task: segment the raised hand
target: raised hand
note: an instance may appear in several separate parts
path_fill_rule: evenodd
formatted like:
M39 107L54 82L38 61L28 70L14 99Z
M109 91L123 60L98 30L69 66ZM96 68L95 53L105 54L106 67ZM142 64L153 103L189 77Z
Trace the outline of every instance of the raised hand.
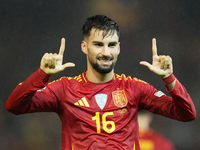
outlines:
M141 61L140 64L145 66L149 68L151 71L160 76L163 78L165 78L172 74L173 72L172 60L170 56L160 55L158 57L157 52L156 40L154 37L152 40L152 64L149 63L145 61Z
M63 56L65 48L65 40L63 37L61 40L61 44L60 49L58 55L57 53L51 54L53 53L45 53L43 57L42 58L41 62L40 67L44 72L50 75L56 74L60 72L69 67L74 67L75 65L75 64L70 62L63 64Z

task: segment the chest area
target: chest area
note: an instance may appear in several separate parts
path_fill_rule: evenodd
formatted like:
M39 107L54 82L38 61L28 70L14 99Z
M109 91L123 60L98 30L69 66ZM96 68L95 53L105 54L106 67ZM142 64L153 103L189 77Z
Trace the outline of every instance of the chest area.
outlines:
M130 92L128 89L121 85L117 84L116 85L110 86L99 86L98 88L94 87L83 87L79 88L79 87L71 89L65 93L65 97L64 101L63 101L65 105L69 105L75 108L79 109L85 109L89 111L107 111L119 109L127 107L129 107L129 105L136 105L136 101L134 99L134 92Z
M96 116L97 118L103 116L107 118L111 117L112 119L117 120L122 120L122 121L128 117L132 117L137 111L138 104L137 99L134 95L135 95L133 91L130 91L122 85L115 85L111 86L106 86L98 88L83 88L81 89L77 88L70 91L70 90L65 94L65 98L62 104L63 110L64 110L64 114L68 116L72 116L70 118L74 119L73 121L79 120L83 120L87 118L92 118Z
M65 94L65 98L62 104L63 112L61 121L68 124L72 126L79 126L79 128L74 129L76 133L90 130L96 133L99 133L106 132L104 133L122 132L121 129L122 127L127 126L127 122L134 122L136 118L138 107L138 103L132 91L131 92L124 87L119 85L111 86L94 89L80 89L69 91Z

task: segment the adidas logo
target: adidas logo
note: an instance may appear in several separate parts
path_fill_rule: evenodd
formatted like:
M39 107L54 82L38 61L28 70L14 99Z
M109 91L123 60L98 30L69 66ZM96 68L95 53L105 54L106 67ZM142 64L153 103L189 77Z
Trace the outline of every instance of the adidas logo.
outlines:
M76 105L78 105L87 107L91 107L90 106L87 101L85 97L84 96L81 100L77 100L79 101L73 104Z

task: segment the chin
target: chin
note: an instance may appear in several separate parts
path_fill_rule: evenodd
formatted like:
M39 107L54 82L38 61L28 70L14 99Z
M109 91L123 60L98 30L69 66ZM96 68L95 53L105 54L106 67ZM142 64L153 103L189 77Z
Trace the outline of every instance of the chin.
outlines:
M112 72L115 65L115 63L113 63L110 65L100 65L97 63L90 63L94 70L95 70L99 73L102 74L106 74L111 72L111 70Z
M105 68L101 67L94 68L96 71L102 74L106 74L111 72L113 69L113 67L111 66L109 67L103 67Z

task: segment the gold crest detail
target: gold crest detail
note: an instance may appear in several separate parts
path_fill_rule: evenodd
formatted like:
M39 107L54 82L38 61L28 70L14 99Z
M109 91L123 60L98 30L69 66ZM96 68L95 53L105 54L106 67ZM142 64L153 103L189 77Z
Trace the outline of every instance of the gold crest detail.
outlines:
M113 99L114 103L117 107L122 107L126 106L128 101L127 100L124 90L116 90L118 91L113 91L112 94Z

